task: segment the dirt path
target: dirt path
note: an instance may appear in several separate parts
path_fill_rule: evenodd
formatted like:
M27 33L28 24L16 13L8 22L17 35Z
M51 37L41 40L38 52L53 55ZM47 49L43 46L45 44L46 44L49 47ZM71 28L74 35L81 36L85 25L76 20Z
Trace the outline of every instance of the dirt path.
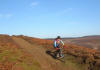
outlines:
M41 46L33 45L21 38L13 37L13 39L21 48L27 52L28 52L33 55L34 59L38 61L40 64L43 70L65 70L65 69L62 65L60 61L54 59L50 56L45 53L46 50Z

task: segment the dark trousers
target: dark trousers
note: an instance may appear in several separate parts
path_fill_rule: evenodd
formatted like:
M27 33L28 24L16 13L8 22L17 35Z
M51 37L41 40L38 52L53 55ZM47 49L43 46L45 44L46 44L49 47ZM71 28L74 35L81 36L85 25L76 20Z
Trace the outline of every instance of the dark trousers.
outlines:
M57 52L58 55L59 53L59 57L62 57L62 49L59 48L56 52Z

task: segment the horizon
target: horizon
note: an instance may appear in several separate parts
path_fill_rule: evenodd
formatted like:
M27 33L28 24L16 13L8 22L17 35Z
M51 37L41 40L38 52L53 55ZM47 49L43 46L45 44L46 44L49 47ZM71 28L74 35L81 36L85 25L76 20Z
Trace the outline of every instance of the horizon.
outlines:
M65 38L77 38L86 37L90 37L94 36L92 37L96 36L100 36L100 35L85 35L87 36L82 36L70 37L61 37L62 39ZM29 37L38 38L40 37L38 37L25 35L14 35L4 34L0 34L0 35L4 35L13 36L25 36ZM43 37L45 38L40 38L41 39L53 39L57 37L47 37L49 38Z
M80 37L94 35L100 35L100 0L0 0L0 34L17 35L22 35L34 37L39 38L56 38L57 36L66 37Z

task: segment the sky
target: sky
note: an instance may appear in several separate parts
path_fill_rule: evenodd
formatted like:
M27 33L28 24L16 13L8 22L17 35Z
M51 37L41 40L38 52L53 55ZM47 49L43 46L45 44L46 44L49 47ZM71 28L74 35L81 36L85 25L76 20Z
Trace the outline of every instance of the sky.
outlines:
M44 38L54 38L58 36L65 37L78 37L90 35L100 35L100 0L0 0L0 34L18 35L24 35L33 37Z

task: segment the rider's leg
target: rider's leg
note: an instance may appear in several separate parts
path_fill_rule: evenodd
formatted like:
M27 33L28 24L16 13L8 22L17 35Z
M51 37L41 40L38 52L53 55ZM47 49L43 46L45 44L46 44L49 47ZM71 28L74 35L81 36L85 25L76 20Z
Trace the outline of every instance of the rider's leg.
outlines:
M63 58L64 56L63 52L62 54L62 49L60 49L60 57Z
M59 49L55 52L57 52L56 57L60 57L60 50Z
M62 55L62 50L61 48L59 52L61 58Z

